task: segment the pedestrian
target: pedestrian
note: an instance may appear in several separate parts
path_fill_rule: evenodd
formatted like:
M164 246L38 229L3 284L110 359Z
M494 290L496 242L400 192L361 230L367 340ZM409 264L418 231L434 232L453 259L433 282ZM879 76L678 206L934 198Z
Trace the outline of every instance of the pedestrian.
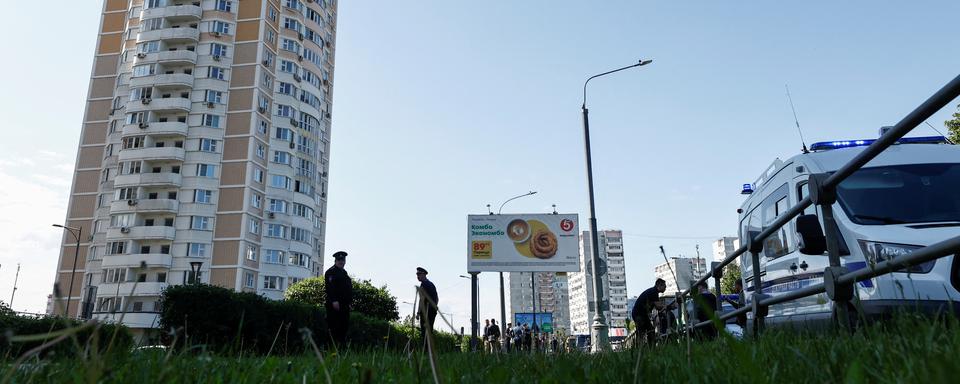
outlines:
M433 330L436 316L438 311L437 307L439 299L436 287L427 277L428 271L421 267L416 267L416 276L420 283L421 295L420 306L421 310L417 313L417 317L420 318L420 333L423 340L426 340L426 329ZM422 318L421 313L425 311L427 315L426 319Z
M523 348L523 330L520 323L517 323L513 329L513 340L514 350L520 352Z
M325 273L326 296L325 305L327 321L328 326L333 342L337 345L341 347L345 346L349 324L350 314L350 307L352 303L352 282L345 269L347 252L339 251L333 254L334 264Z
M500 346L501 330L497 324L495 319L490 319L489 336L490 352L495 353L499 352Z
M504 328L504 348L506 352L511 352L511 348L513 347L512 338L513 340L513 332L512 323L508 323Z
M481 347L482 352L486 352L489 348L489 344L488 340L489 336L489 332L490 324L489 319L484 319L485 324L483 328L483 332L481 337L482 345L482 349Z
M522 328L523 332L523 342L525 351L532 351L532 345L533 333L528 324L529 323L524 323Z
M710 291L706 281L697 286L699 294L693 297L696 306L695 315L699 322L711 320L716 314L717 308L717 301L716 296ZM706 339L710 339L714 338L718 335L718 331L714 323L707 325L697 329L697 334Z
M644 291L636 300L631 315L632 319L636 326L637 337L637 341L649 344L653 343L655 335L655 330L650 319L650 313L655 307L659 307L659 295L666 291L666 283L663 279L657 278L654 286Z
M725 298L724 301L728 302L735 309L739 309L745 306L745 299L743 289L743 283L741 279L736 279L734 285L734 294L737 294L736 300L732 300L729 298ZM737 315L736 320L736 324L740 326L742 330L746 328L747 315L745 313Z

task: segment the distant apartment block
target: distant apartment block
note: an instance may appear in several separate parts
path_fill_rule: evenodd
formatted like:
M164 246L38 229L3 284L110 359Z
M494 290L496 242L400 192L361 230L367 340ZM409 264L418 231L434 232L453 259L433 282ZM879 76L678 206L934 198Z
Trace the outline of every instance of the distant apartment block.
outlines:
M629 317L622 231L616 230L605 230L599 232L599 255L601 262L598 266L602 281L602 301L601 306L609 328L624 328L626 324L625 320ZM594 284L592 265L591 239L589 231L582 231L580 238L580 252L582 271L570 274L569 283L571 334L583 335L590 334L591 326L593 320Z

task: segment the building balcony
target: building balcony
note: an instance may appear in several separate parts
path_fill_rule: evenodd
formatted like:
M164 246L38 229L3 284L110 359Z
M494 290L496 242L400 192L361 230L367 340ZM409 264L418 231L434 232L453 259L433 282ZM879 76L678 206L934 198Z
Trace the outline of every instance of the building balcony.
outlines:
M139 212L147 213L150 212L161 212L174 213L178 212L179 206L179 201L171 199L132 199L128 200L121 200L112 202L110 208L110 213Z
M192 104L191 100L187 98L177 97L171 97L169 98L160 98L135 100L128 102L127 108L127 112L154 111L158 112L167 111L189 112L191 108Z
M119 161L153 160L168 160L183 161L185 156L185 152L183 148L171 147L152 147L148 148L124 149L119 151L118 158Z
M176 230L174 227L162 226L130 226L132 227L109 228L106 234L106 240L172 240L175 238Z
M111 268L126 267L137 268L141 267L141 263L145 263L148 268L170 268L172 265L172 255L168 254L126 254L122 255L107 255L102 258L101 265L104 268Z
M123 136L132 135L155 134L158 135L175 135L186 136L188 131L188 125L184 122L146 122L142 123L125 125L122 130Z
M199 42L199 29L195 28L182 28L166 28L143 32L139 33L138 41L145 41L162 40L170 43L187 42Z
M194 74L189 74L175 73L173 74L161 74L145 76L133 77L130 79L129 86L132 88L136 88L153 86L162 87L187 87L192 88L194 81Z
M104 323L120 323L122 318L122 324L130 328L155 328L159 326L159 313L155 312L118 312L114 313L108 312L93 312L92 318Z
M119 283L102 283L98 285L97 293L97 297L115 297L119 295L119 297L136 296L159 296L162 292L169 284L165 282L140 282L127 281ZM119 312L116 317L119 318Z
M200 6L190 5L180 5L176 6L170 6L151 8L143 11L142 18L144 20L163 17L172 21L181 20L200 20L202 16L202 10Z
M177 50L173 51L164 51L149 53L145 53L138 54L137 64L161 63L166 64L196 64L198 55L195 51L181 50Z

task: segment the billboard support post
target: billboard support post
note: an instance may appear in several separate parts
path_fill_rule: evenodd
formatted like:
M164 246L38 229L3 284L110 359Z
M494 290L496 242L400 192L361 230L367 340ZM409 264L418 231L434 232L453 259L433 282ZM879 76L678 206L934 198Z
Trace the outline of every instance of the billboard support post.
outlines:
M500 288L500 303L501 321L500 325L501 331L501 335L504 336L506 335L505 310L505 298L504 281L503 272L499 272ZM503 345L503 343L500 344Z
M476 352L477 350L478 324L478 303L477 299L478 293L478 272L470 272L471 280L471 351Z

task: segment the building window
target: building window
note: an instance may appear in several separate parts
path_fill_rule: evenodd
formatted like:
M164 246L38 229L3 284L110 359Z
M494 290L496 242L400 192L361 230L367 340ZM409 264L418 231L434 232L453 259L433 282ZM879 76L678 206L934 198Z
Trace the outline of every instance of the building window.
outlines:
M279 127L277 127L275 131L275 138L278 139L285 141L292 141L293 139L293 134L291 130L287 128Z
M205 114L203 117L203 125L209 127L220 128L221 116L209 114Z
M155 64L148 64L144 65L133 66L132 77L138 77L147 76L155 74Z
M300 71L298 65L290 61L285 60L281 60L280 63L280 70L283 72L291 73L292 74L296 74Z
M287 105L277 104L277 110L276 115L278 116L292 118L296 117L296 110L291 106Z
M215 56L226 57L228 54L228 48L226 45L215 43L211 43L210 50L211 55Z
M209 139L201 139L200 142L200 148L199 146L200 151L210 152L214 152L214 153L218 152L219 140Z
M202 177L215 177L216 169L216 165L208 164L197 164L197 176Z
M281 175L271 175L271 181L270 186L272 187L279 188L287 190L291 190L291 178Z
M226 74L226 70L223 68L211 66L212 67L208 67L208 72L207 76L208 78L212 78L220 80L225 80Z
M266 135L268 132L268 126L269 126L267 122L263 120L258 120L258 133Z
M275 276L264 276L264 282L263 287L264 289L279 290L283 289L283 277Z
M263 183L264 174L262 170L258 168L254 168L254 181L258 183Z
M230 0L217 0L215 6L215 10L225 12L231 12L232 8L232 3L234 3Z
M265 157L265 148L263 145L259 144L257 146L256 154L258 158L264 159Z
M190 228L196 230L210 230L210 217L198 216L191 216L191 224Z
M262 196L257 194L252 194L252 199L251 204L254 208L258 208L258 209L262 207Z
M296 53L299 55L301 47L300 44L293 40L285 38L282 39L281 49Z
M107 243L106 250L106 255L114 255L125 254L126 242L120 241L112 242Z
M231 25L228 23L221 21L212 21L210 31L216 34L217 33L225 35L230 35Z
M269 205L268 209L270 212L281 213L287 214L287 202L283 200L277 199L269 199Z
M254 288L255 284L255 278L253 273L251 272L244 272L244 286L248 288Z
M263 64L268 67L271 68L273 67L275 56L273 53L266 49L264 49L263 54Z
M277 22L278 16L278 11L274 8L271 6L268 11L268 16L271 21L276 22Z
M260 232L260 224L261 224L259 220L251 218L249 221L249 232L255 234L259 234Z
M257 247L252 245L247 245L246 250L246 259L248 260L255 261L259 258L257 256L258 252L257 251Z
M279 238L283 239L287 237L286 236L287 227L279 224L267 224L265 236L275 238Z
M289 153L281 151L274 151L274 155L272 161L272 162L277 163L283 164L290 165L290 157Z
M273 264L283 264L284 256L284 251L278 250L265 250L263 261L264 263Z
M206 244L198 243L188 243L187 256L194 257L207 257L207 249Z
M209 103L214 103L221 104L222 102L222 92L213 90L206 90L206 92L204 100Z
M195 191L194 202L198 203L202 203L209 204L212 202L212 191L199 189Z
M296 87L292 84L283 82L279 82L278 90L277 93L293 96L295 97L296 93Z

